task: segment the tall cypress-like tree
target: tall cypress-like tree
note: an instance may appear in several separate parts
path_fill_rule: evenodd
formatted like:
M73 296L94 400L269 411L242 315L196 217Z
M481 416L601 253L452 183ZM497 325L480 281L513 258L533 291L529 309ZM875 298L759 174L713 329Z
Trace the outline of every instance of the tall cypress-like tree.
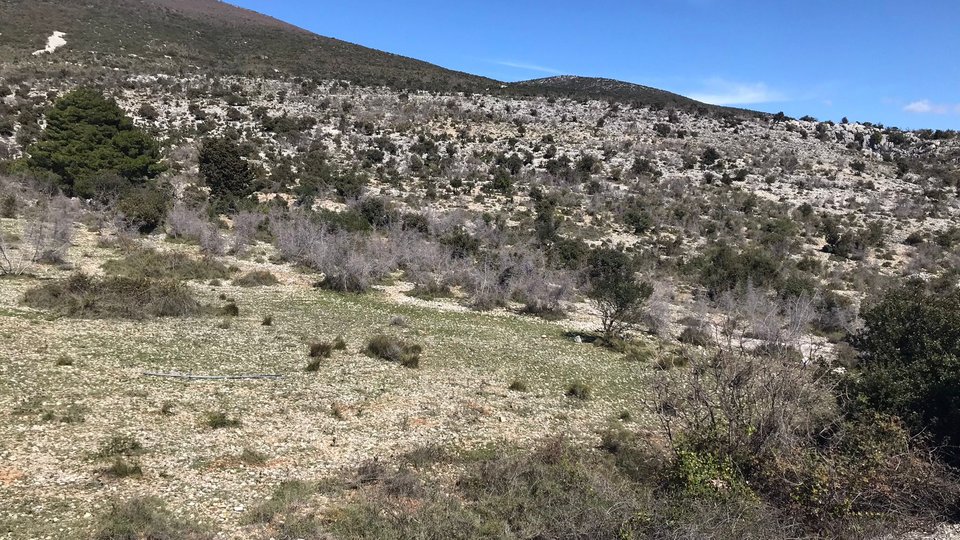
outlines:
M55 175L62 189L69 194L85 197L93 197L104 190L111 191L122 189L125 184L138 184L161 173L165 169L160 163L159 145L150 135L135 127L132 121L115 102L94 89L81 88L62 95L47 113L47 125L39 140L28 149L28 164L33 168L48 171Z

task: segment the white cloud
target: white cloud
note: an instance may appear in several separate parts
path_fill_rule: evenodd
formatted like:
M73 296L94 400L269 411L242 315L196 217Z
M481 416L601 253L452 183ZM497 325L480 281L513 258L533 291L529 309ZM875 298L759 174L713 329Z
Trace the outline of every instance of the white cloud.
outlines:
M960 104L942 104L934 103L927 99L916 101L907 104L903 109L904 111L919 114L936 114L940 115L953 113L960 114Z
M787 101L786 97L781 93L770 88L763 82L751 83L744 83L728 81L723 79L711 79L705 82L703 90L686 94L689 97L695 100L710 104L723 106L756 104L783 101Z
M508 61L489 61L492 63L497 65L530 71L534 71L551 74L559 75L565 73L559 70L549 67L520 62Z

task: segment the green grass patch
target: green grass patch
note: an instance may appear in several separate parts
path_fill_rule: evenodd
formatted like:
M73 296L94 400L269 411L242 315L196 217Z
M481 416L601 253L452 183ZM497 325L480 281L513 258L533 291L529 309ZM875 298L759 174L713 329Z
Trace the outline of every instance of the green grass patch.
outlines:
M120 259L109 261L103 264L103 269L108 275L144 279L199 280L228 279L231 274L230 269L225 265L211 258L196 259L184 253L178 252L162 252L152 249L137 249Z

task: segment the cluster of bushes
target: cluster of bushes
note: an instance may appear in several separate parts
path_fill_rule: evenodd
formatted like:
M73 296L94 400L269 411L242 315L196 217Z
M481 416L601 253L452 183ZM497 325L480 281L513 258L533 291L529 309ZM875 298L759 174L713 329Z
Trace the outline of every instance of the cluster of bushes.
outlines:
M930 456L927 447L913 438L911 432L895 417L878 413L848 414L842 393L834 391L838 380L829 371L805 365L785 354L754 357L723 350L701 357L693 357L689 369L662 372L656 383L653 409L670 441L672 452L666 466L670 486L686 497L724 500L755 501L769 509L782 509L796 531L833 537L864 536L935 521L951 513L960 499L960 485L950 469Z
M415 294L426 296L449 296L451 287L460 286L469 292L471 305L478 309L488 309L517 301L523 304L526 312L554 316L562 311L560 303L570 297L571 282L562 271L549 268L544 257L532 255L521 246L500 246L495 249L482 249L479 239L460 228L451 228L441 224L421 224L412 219L377 233L335 230L318 215L300 211L289 213L276 213L270 217L270 229L279 254L285 259L305 265L323 274L321 286L339 291L364 292L393 272L400 270L415 284ZM499 230L478 225L491 235L502 235ZM433 235L422 232L423 227L440 229Z
M799 496L792 501L780 501L757 495L754 486L737 477L735 465L721 455L710 455L691 447L672 456L660 453L620 428L603 433L600 453L558 438L545 440L529 451L505 450L454 453L437 447L422 447L398 459L398 463L367 462L351 474L318 482L293 481L281 484L269 500L248 513L248 523L267 525L274 533L306 538L331 533L337 537L422 538L727 538L868 537L918 523L907 520L906 515L842 510L836 515L811 516L796 507L819 502ZM318 514L312 501L316 494L338 498L350 490L351 496L333 508ZM455 481L443 484L427 472L439 463L455 471Z

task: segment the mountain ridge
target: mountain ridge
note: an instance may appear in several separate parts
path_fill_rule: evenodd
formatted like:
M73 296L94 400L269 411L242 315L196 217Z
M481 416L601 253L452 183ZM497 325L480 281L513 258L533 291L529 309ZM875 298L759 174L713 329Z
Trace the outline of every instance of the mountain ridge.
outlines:
M136 71L147 66L135 66L136 59L148 64L151 69L179 72L189 68L217 74L241 74L271 76L280 73L292 76L344 80L363 85L382 85L401 89L477 93L495 93L606 100L653 106L741 113L745 111L705 104L671 92L629 82L572 75L514 82L505 82L432 64L424 61L320 35L289 22L218 0L99 0L80 3L64 0L1 0L5 16L0 23L0 54L17 64L24 65L32 52L43 47L42 41L54 30L67 33L68 45L42 60L48 64L71 63L86 66L101 64L111 69Z

